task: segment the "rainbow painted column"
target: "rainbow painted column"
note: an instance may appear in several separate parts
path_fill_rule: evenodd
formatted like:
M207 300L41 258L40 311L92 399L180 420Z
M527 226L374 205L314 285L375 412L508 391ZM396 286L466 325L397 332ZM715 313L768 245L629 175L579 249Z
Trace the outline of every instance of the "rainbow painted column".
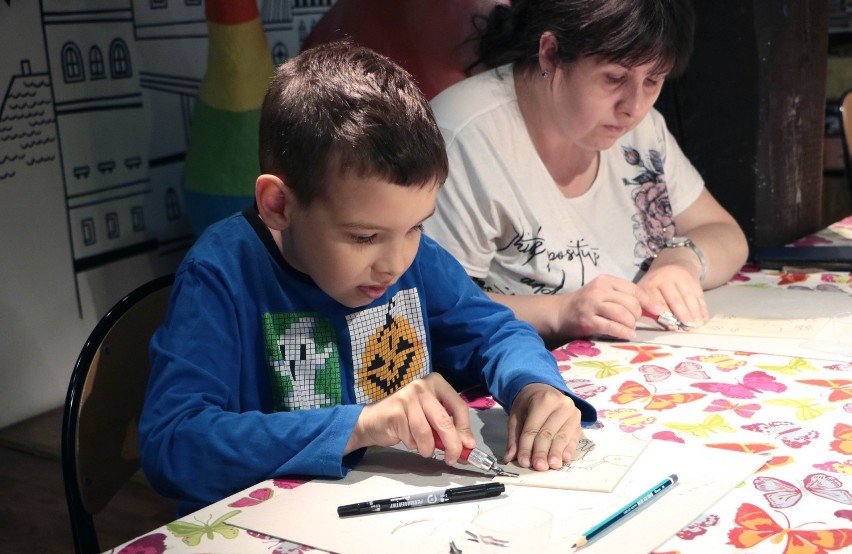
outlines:
M255 181L259 171L258 152L258 125L263 96L275 69L255 0L206 0L205 9L209 33L207 67L195 105L185 165L184 194L189 218L196 237L210 224L243 209L253 202Z

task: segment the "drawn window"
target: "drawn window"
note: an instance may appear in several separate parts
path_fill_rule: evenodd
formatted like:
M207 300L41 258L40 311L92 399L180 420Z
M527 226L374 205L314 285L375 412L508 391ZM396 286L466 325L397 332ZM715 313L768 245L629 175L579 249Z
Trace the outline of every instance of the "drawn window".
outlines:
M105 222L107 231L107 235L109 239L115 239L119 238L120 234L120 229L118 215L116 212L108 212L105 217Z
M272 53L273 62L276 66L281 64L289 58L289 53L286 45L281 42L277 42L273 45L271 55Z
M167 191L165 200L166 202L166 216L169 221L173 221L179 219L181 216L181 207L178 195L174 188L169 187Z
M185 0L185 4L188 6L197 6L202 4L202 1L200 0Z
M150 4L152 9L163 9L168 7L168 0L151 0Z
M64 45L62 49L62 64L63 76L66 83L83 81L85 79L83 62L80 50L75 44L69 42Z
M81 231L84 245L89 246L94 245L97 241L95 229L95 225L94 221L90 216L81 220Z
M105 66L102 51L97 46L93 46L89 51L89 66L91 78L93 80L106 78L105 70Z
M112 41L110 48L110 68L112 78L126 78L131 76L132 72L129 51L125 42L119 38Z
M141 206L135 206L131 208L131 220L134 233L135 232L140 232L145 230L145 224L144 211Z
M308 31L307 26L306 26L304 21L300 21L298 29L299 38L300 44L304 42L307 37L308 33Z

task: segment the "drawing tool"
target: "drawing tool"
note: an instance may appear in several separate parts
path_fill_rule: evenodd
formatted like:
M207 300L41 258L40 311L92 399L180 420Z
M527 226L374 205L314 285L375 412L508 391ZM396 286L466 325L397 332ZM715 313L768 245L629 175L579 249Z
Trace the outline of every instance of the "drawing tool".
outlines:
M673 327L679 330L684 331L690 328L690 326L680 321L669 311L665 311L658 315L656 315L643 308L642 315L647 317L653 320L662 326L668 329Z
M488 472L494 472L496 475L506 477L518 477L517 473L507 471L498 465L496 457L476 448L471 449L463 447L462 453L460 459L465 461L478 468ZM437 432L433 428L433 436L436 448L443 451L445 448Z
M585 545L595 538L600 536L613 528L620 523L624 521L627 517L648 505L662 495L662 493L678 482L678 475L672 474L641 495L637 498L584 533L574 542L573 548L579 548Z
M472 500L479 500L498 496L505 491L505 486L500 483L489 482L482 484L449 488L435 491L339 506L337 510L339 517L344 517L397 510L432 506L452 502L458 502Z

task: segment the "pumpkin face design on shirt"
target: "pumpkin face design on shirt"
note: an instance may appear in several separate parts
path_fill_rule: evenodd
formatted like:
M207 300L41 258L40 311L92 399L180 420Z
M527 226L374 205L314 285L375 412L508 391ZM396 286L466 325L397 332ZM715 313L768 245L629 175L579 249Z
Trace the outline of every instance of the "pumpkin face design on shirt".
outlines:
M419 297L415 289L399 291L387 304L360 311L346 318L351 336L353 366L355 370L355 389L356 401L360 404L378 401L395 392L414 380L426 376L431 370Z

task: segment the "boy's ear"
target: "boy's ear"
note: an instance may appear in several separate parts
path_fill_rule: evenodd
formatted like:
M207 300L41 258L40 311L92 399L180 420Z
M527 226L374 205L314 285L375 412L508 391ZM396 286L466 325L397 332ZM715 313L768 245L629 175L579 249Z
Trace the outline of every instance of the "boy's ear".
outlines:
M295 198L290 188L279 177L269 174L261 174L256 181L256 201L260 217L267 226L276 230L282 230L289 226L290 217L289 213L293 206Z

